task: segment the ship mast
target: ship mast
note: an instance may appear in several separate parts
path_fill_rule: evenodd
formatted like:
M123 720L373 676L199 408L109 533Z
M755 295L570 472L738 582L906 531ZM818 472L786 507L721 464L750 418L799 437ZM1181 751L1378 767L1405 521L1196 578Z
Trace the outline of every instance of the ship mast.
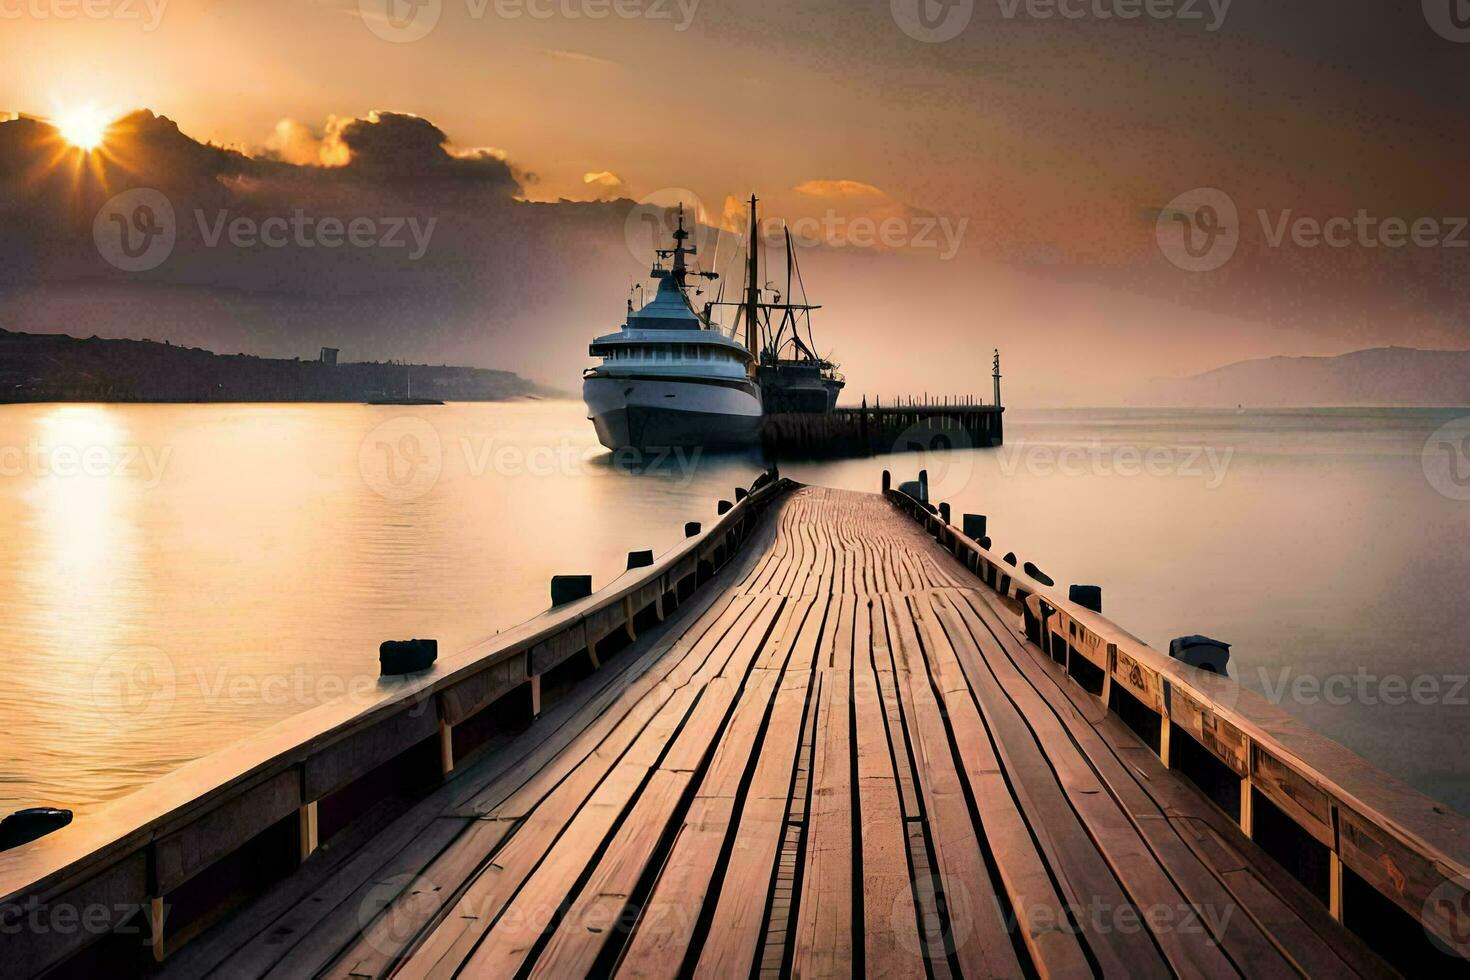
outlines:
M757 198L753 193L750 199L750 222L747 279L746 314L746 333L745 344L752 356L759 357L757 349L759 331L758 322L760 303L758 242Z

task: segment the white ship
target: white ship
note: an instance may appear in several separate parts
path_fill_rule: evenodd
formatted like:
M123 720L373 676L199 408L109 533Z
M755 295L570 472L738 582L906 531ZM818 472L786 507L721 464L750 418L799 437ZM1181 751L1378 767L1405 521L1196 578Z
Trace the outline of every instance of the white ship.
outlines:
M659 284L653 299L636 312L630 300L627 321L621 330L595 339L588 350L601 364L584 372L583 396L601 444L610 449L650 450L683 447L731 447L754 444L759 438L763 412L761 388L756 380L755 359L747 346L727 335L710 319L708 303L704 316L694 311L687 294L690 277L717 278L713 272L692 272L687 263L695 251L687 246L681 205L673 249L658 249L651 276Z

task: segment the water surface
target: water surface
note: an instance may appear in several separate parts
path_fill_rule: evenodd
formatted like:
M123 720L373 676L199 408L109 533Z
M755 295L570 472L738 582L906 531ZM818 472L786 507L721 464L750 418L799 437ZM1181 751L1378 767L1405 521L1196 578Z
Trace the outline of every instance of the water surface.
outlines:
M294 713L375 681L380 640L432 635L452 653L544 610L553 573L591 573L599 586L622 571L627 551L676 546L685 521L713 519L716 504L761 467L754 457L674 457L636 467L599 449L579 404L545 402L410 408L351 406L16 406L0 408L0 649L9 673L1 692L0 811L43 803L85 810ZM1006 448L782 467L798 480L872 491L886 466L902 477L927 464L937 498L990 518L993 539L1066 583L1101 584L1109 617L1161 649L1172 636L1201 631L1235 643L1235 674L1327 733L1434 796L1470 812L1461 747L1470 732L1460 612L1470 583L1470 504L1437 491L1421 465L1427 437L1459 413L1389 411L1255 413L1010 411Z

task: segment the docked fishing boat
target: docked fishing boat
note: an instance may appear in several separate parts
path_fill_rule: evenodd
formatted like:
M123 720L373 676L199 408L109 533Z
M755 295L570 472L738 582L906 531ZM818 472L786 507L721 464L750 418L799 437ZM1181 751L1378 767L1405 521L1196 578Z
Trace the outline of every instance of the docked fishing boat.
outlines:
M811 313L821 307L807 303L789 229L785 233L787 279L784 304L780 292L774 296L774 302L761 304L764 340L759 358L758 379L761 386L766 414L831 414L846 383L832 361L818 354L811 326ZM797 288L802 291L802 303L792 302Z
M626 322L619 331L594 339L588 351L601 362L584 373L583 396L601 444L610 449L654 450L684 447L718 448L749 445L758 441L762 417L762 397L751 350L711 321L708 303L703 314L695 312L688 296L694 278L716 279L717 273L693 271L688 261L696 252L690 248L681 205L672 249L657 249L651 276L658 284L652 300L636 311L630 299Z

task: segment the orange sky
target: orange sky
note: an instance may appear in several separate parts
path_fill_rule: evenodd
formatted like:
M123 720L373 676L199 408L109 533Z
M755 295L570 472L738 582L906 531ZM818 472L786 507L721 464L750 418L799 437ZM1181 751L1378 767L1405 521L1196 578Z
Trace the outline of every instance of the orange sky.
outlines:
M332 122L383 108L430 118L460 150L494 147L520 175L525 199L642 197L665 188L689 188L717 222L728 200L759 188L770 212L788 218L922 216L963 231L941 263L930 250L898 247L879 276L851 270L851 253L812 258L831 267L822 298L852 329L849 375L903 309L950 342L1012 347L1032 374L1060 363L1073 384L1095 365L1140 376L1198 371L1230 359L1276 353L1328 353L1381 344L1470 347L1462 293L1447 250L1266 249L1256 211L1327 216L1365 210L1409 219L1470 213L1470 196L1448 178L1465 159L1467 112L1462 94L1470 47L1436 36L1417 9L1354 9L1316 0L1268 11L1239 0L1215 31L1200 21L1032 18L1025 3L977 2L969 24L951 41L927 44L903 33L888 3L794 0L623 0L640 16L592 16L612 0L429 0L439 19L425 38L399 44L383 38L380 0L99 0L104 17L61 17L66 0L8 0L0 78L0 108L46 116L83 102L120 112L144 106L171 117L191 137L304 163ZM1241 210L1241 254L1220 274L1185 273L1163 261L1153 232L1159 208L1194 187L1223 187ZM871 382L909 382L870 361ZM559 364L515 366L541 378L563 373ZM1343 311L1322 303L1357 290Z

